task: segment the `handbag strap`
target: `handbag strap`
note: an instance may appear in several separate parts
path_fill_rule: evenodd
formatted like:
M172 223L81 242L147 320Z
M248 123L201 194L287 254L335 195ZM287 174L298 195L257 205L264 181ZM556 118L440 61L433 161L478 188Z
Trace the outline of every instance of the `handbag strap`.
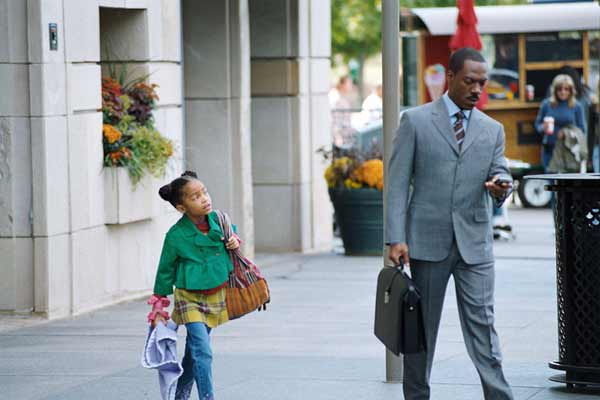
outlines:
M255 282L260 279L252 269L247 260L242 254L239 248L234 250L227 250L230 256L234 269L229 278L231 284L235 281L245 286L246 286ZM225 242L227 242L234 234L231 221L229 215L219 210L215 210L219 221L220 226L223 232Z
M233 231L230 217L225 213L219 210L214 210L217 215L219 222L221 228L223 232L225 241L228 241L233 234Z

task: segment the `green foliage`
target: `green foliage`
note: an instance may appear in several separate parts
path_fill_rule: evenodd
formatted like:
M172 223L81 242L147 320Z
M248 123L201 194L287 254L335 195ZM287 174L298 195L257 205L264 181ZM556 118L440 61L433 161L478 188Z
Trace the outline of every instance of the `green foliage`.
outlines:
M331 0L332 24L331 28L332 40L332 54L341 56L345 64L351 59L363 60L381 51L381 0ZM420 7L453 7L457 5L457 0L399 0L401 7L411 8ZM475 0L475 4L479 6L488 5L528 4L528 0Z
M158 85L146 83L140 79L126 81L127 74L125 66L118 74L116 69L111 69L110 76L102 78L103 145L104 149L104 165L108 167L126 167L134 187L148 173L156 177L160 177L164 175L169 159L173 154L173 145L171 141L161 135L154 127L153 111L157 104L158 96L155 90Z
M332 39L332 53L335 55L341 55L344 62L348 62L352 58L362 60L381 51L381 0L332 0L331 4L332 16L332 25L331 29Z
M129 78L129 76L133 74L129 70L128 64L120 62L110 62L107 64L108 72L108 76L118 82L124 92L128 91L137 84L140 83L146 82L148 78L153 74L151 73L144 74L136 78Z
M168 160L172 156L173 152L172 142L164 137L156 130L150 127L145 126L141 126L132 133L131 144L133 157L140 166L136 165L135 171L129 171L133 178L138 178L138 172L143 172L145 171L158 178L164 175Z

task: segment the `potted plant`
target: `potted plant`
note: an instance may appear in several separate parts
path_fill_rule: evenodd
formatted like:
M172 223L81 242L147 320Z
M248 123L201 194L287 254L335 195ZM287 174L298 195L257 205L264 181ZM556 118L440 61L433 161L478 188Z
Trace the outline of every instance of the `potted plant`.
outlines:
M382 154L376 145L368 151L362 153L359 149L325 151L319 150L330 163L325 172L330 198L334 206L336 223L339 228L346 255L381 255L383 248L383 165Z
M102 96L104 165L111 172L105 175L105 207L107 223L124 223L149 218L153 215L153 197L147 192L153 190L152 177L160 178L164 175L169 159L174 155L173 143L155 130L153 113L158 97L155 90L158 85L145 83L143 78L124 83L125 72L119 78L115 78L111 72L111 76L102 78ZM139 191L139 186L146 190Z

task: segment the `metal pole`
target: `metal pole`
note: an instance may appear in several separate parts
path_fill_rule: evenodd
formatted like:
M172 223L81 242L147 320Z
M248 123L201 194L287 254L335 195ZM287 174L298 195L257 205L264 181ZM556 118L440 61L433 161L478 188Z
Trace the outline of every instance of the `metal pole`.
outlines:
M382 0L382 36L383 40L382 47L383 87L383 138L384 170L387 170L393 138L399 123L400 102L399 89L400 56L399 33L399 23L400 13L399 0ZM386 382L401 382L403 375L403 364L402 357L397 357L386 349ZM387 248L384 254L384 265L387 259ZM386 207L386 196L384 196L384 214Z

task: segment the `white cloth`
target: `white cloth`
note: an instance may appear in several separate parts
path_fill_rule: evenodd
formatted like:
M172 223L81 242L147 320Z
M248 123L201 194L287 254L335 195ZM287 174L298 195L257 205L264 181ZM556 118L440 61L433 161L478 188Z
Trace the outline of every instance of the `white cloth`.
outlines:
M159 322L154 329L149 327L142 357L141 363L144 368L154 369L158 370L159 381L161 396L163 400L174 400L178 379L183 374L183 369L179 360L178 362L176 345L177 341L177 325L169 319L166 325Z

